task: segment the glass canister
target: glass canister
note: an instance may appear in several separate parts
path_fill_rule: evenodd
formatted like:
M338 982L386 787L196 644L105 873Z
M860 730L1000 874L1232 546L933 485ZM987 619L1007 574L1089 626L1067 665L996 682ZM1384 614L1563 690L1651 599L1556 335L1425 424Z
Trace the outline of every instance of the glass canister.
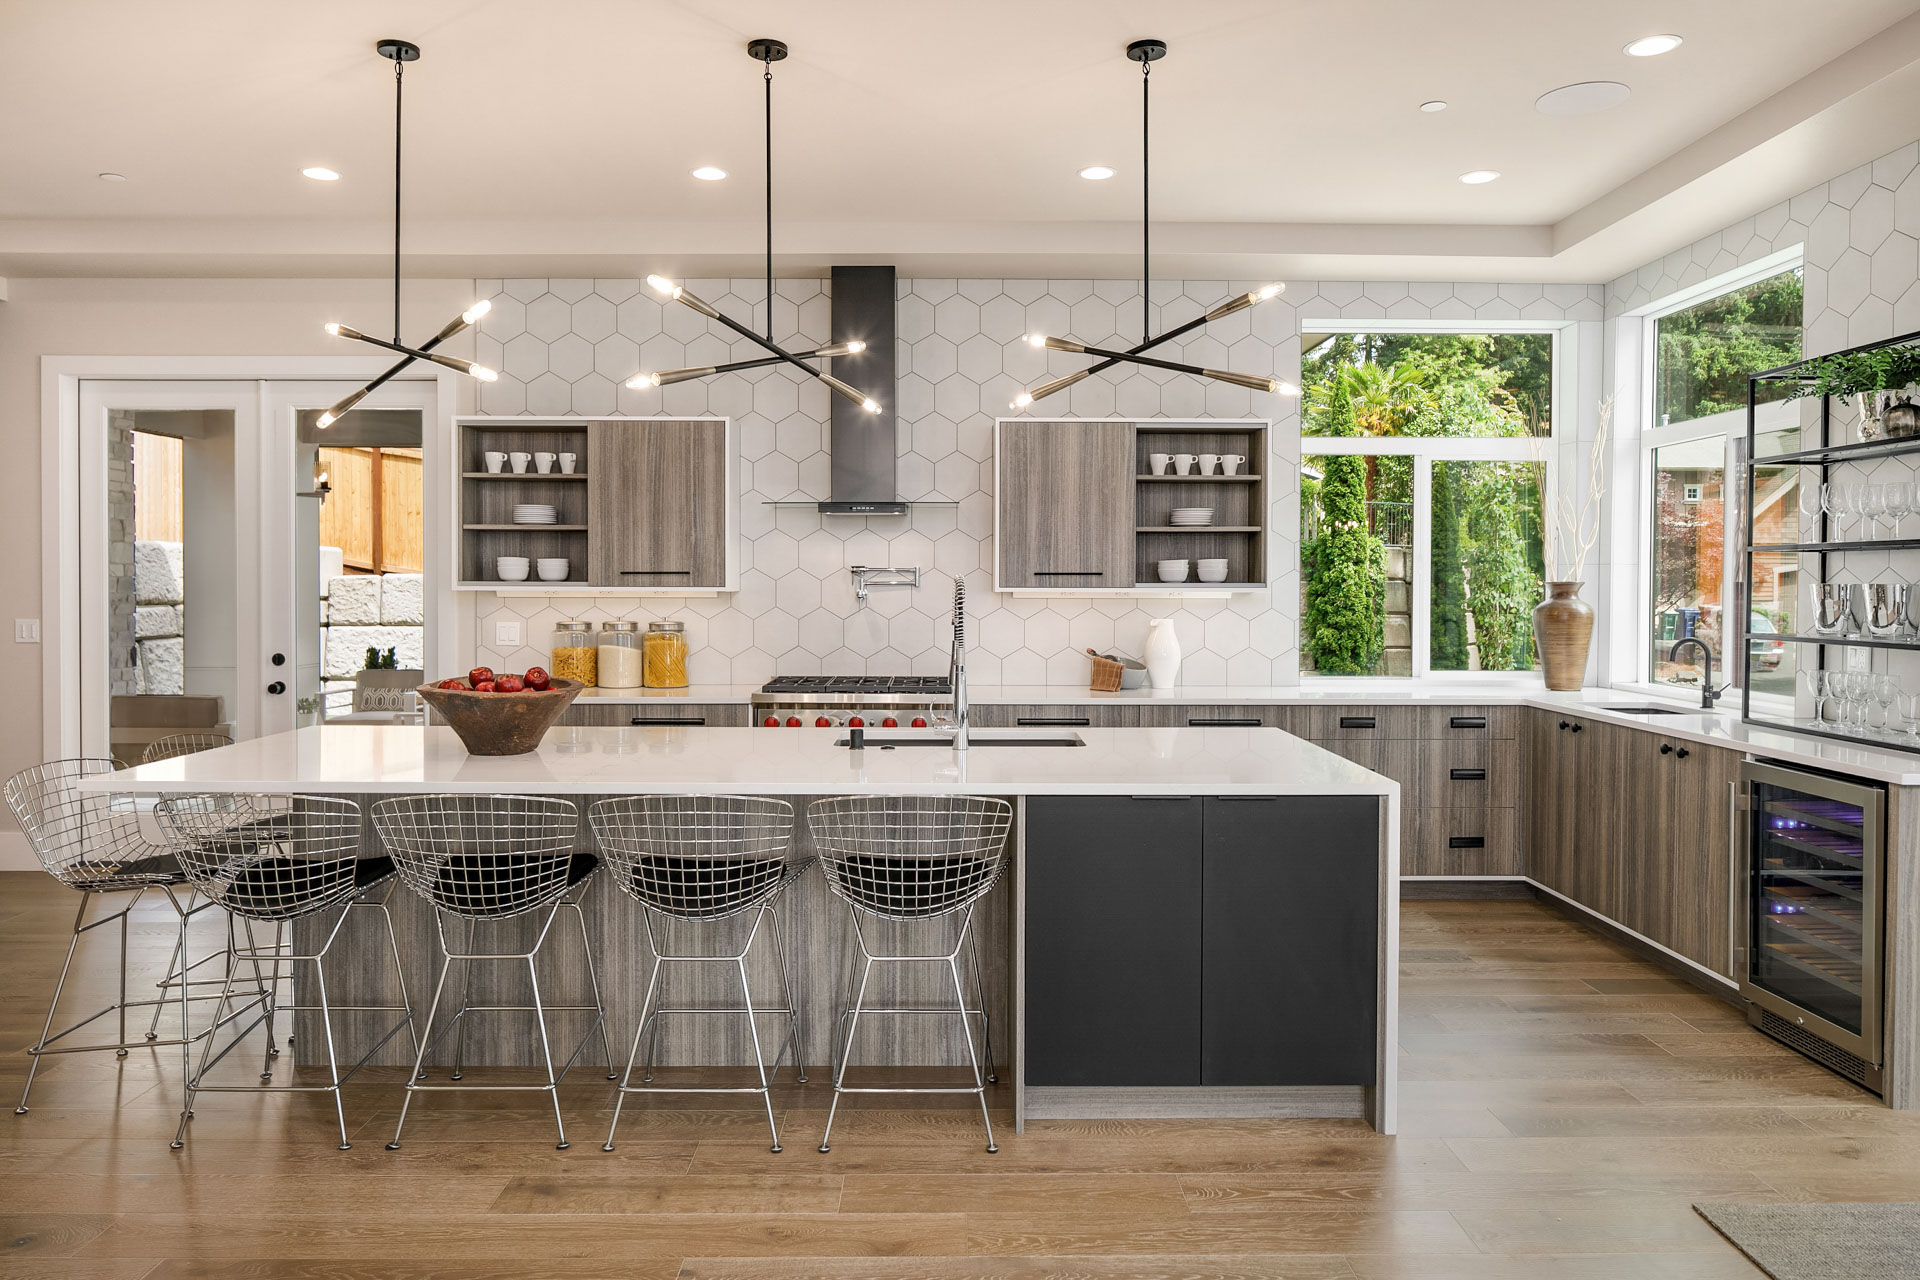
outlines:
M597 647L592 622L588 620L564 620L557 623L553 638L549 671L553 677L577 680L588 686L598 685Z
M647 688L683 688L688 686L687 663L688 648L682 621L650 621L644 640L644 683Z
M613 689L628 689L642 687L642 651L638 623L630 621L610 621L602 624L598 642L598 674L601 687Z

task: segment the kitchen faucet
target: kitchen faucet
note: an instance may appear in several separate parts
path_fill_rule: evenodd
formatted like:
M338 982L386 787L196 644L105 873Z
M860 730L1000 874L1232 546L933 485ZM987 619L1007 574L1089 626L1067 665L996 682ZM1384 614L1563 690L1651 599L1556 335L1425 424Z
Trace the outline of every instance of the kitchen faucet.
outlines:
M966 590L963 578L955 577L952 623L952 644L950 660L950 681L953 699L954 729L952 748L955 752L966 752L969 745L969 713L965 653L965 614Z
M1702 709L1711 710L1723 690L1715 687L1713 681L1713 652L1706 642L1694 636L1688 636L1676 641L1669 651L1669 661L1677 661L1681 650L1689 645L1698 646L1703 657Z

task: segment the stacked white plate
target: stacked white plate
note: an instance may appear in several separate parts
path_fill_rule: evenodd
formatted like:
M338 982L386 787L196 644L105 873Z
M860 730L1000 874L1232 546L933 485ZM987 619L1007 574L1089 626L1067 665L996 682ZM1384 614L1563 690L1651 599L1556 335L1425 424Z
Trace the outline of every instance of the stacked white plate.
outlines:
M514 507L513 524L557 524L557 509L554 505L521 503Z
M1197 507L1193 508L1176 508L1171 511L1168 522L1174 526L1205 526L1213 523L1214 508Z

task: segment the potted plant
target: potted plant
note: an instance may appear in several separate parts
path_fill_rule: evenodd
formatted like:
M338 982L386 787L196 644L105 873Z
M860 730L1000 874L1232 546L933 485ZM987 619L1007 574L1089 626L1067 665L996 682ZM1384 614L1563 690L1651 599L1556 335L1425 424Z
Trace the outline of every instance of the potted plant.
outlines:
M1569 491L1551 495L1543 482L1540 487L1547 510L1543 525L1547 597L1533 610L1534 643L1541 656L1546 688L1558 691L1578 690L1583 684L1594 621L1594 609L1579 597L1587 558L1597 538L1601 517L1607 441L1610 435L1613 402L1611 396L1600 403L1597 429L1589 455L1589 487L1578 503Z
M1870 441L1884 435L1902 437L1920 434L1920 406L1916 406L1913 386L1920 381L1920 347L1900 345L1833 354L1810 361L1805 376L1792 389L1789 400L1818 395L1854 399L1861 414L1861 439Z

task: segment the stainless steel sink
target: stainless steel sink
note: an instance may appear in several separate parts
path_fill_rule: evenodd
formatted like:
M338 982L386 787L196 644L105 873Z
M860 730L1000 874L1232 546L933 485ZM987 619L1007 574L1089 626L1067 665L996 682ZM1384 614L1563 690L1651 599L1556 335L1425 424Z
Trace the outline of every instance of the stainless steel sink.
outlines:
M1638 715L1674 715L1693 714L1689 710L1680 708L1648 706L1606 706L1594 708L1595 710Z
M969 738L970 747L1081 747L1087 744L1077 735L1057 737L999 737L974 735ZM863 744L865 748L928 747L950 748L952 739L944 737L900 737L866 736ZM849 738L840 738L834 745L849 748Z

